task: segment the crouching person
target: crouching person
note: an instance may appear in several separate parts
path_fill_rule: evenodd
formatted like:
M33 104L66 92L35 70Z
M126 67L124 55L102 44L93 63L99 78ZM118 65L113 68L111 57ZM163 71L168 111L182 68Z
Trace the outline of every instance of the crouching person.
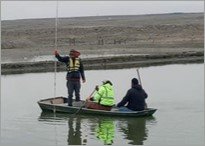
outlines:
M88 97L87 100L86 107L91 109L106 110L110 111L112 107L114 104L114 94L113 83L112 85L111 81L107 80L105 81L103 81L103 85L99 86L101 87L96 86L96 91L93 97Z

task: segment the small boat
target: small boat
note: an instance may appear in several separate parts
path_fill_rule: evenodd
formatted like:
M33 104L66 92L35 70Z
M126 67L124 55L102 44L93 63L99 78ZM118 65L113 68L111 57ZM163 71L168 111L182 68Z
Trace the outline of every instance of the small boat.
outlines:
M78 114L87 114L112 116L131 117L136 117L149 116L153 115L156 111L158 109L148 108L142 111L119 111L119 109L115 106L109 111L104 110L90 109L86 108L85 105L86 101L81 101L77 102L73 101L73 106L68 106L67 102L67 98L63 97L54 97L56 98L51 98L45 99L38 101L38 103L43 112L44 111L47 111L59 113Z

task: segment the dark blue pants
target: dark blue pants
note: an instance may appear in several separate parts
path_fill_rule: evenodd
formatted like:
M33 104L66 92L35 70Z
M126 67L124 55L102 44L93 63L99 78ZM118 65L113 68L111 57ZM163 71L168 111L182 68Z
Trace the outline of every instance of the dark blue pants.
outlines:
M74 90L75 92L75 99L76 101L80 101L80 89L81 87L80 80L76 80L72 81L73 80L67 80L68 95L68 105L72 106L72 100Z

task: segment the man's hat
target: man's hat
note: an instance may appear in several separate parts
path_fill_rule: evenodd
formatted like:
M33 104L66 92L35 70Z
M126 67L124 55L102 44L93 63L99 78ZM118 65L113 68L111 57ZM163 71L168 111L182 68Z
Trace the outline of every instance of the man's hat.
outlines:
M72 49L70 51L70 55L74 55L74 57L79 57L80 56L80 52L76 50Z

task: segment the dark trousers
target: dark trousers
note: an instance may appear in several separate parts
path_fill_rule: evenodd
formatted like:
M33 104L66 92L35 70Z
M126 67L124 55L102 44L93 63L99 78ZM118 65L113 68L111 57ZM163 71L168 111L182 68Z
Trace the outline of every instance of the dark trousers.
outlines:
M74 90L75 92L75 99L76 101L80 101L80 89L81 87L80 80L76 80L72 81L73 80L67 80L68 95L68 105L72 105L72 99Z

